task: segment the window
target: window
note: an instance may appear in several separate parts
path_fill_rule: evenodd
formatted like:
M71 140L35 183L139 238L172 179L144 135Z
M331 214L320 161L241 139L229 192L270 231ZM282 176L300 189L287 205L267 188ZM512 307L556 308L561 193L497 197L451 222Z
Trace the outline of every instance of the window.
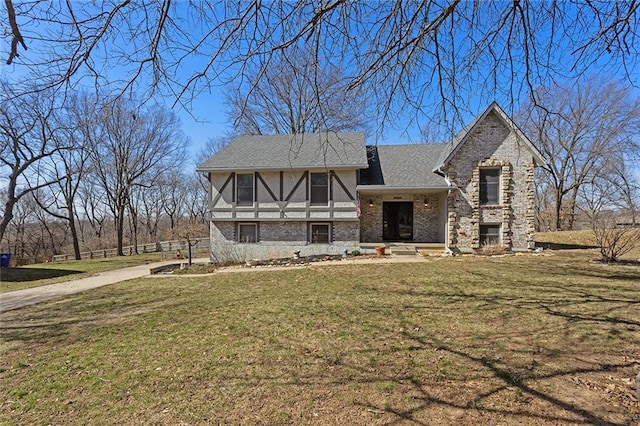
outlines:
M309 242L316 244L328 244L330 241L330 225L327 223L311 223L309 227Z
M500 174L500 169L494 168L489 169L480 169L480 204L489 205L499 204Z
M329 201L328 192L328 173L310 173L310 205L324 206L328 205L328 199Z
M239 223L238 226L238 243L256 243L258 239L257 234L257 224L253 223Z
M500 237L501 225L497 224L492 225L480 225L480 245L500 245Z
M252 206L254 202L254 174L237 174L237 206Z

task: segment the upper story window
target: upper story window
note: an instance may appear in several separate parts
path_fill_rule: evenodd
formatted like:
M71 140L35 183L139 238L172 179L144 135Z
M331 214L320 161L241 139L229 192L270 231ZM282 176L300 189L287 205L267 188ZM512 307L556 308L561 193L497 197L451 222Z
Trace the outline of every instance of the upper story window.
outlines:
M253 173L249 174L237 174L237 206L252 206L254 203L254 174Z
M310 204L313 206L324 206L328 205L329 198L328 177L328 173L310 173Z
M499 168L489 168L485 169L480 169L480 205L497 205L500 201L500 174L501 172Z

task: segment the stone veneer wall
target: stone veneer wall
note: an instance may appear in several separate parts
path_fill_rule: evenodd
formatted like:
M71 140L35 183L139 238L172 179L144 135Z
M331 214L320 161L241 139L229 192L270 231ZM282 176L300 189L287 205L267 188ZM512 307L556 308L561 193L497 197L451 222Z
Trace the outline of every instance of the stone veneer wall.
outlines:
M321 254L341 254L346 250L351 251L359 247L359 221L319 221L311 223L331 223L332 244L312 244L307 242L308 222L300 221L264 221L258 223L258 243L245 244L236 242L237 223L229 221L211 221L210 234L211 248L210 257L213 263L234 262L242 262L253 259L267 259L287 257L291 257L294 251L300 251L302 256Z
M448 235L449 247L454 250L463 251L479 248L479 225L484 224L500 223L502 227L502 244L509 249L518 250L530 249L534 247L535 198L533 177L534 163L533 157L522 141L518 140L516 133L506 126L502 120L494 113L490 113L483 122L479 123L463 145L458 150L447 166L447 173L450 181L457 189L448 197ZM497 206L481 206L479 202L479 170L483 167L501 167L501 204Z
M475 249L480 248L480 241L479 224L502 224L501 229L502 233L501 240L502 245L506 247L512 247L511 226L513 218L512 211L513 180L511 164L507 160L502 161L494 159L489 159L478 162L473 162L473 167L471 183L472 190L471 195L472 218L471 219L472 228L471 235L471 247ZM501 203L498 205L480 205L480 170L485 167L490 168L499 167L501 171L500 192L500 197Z

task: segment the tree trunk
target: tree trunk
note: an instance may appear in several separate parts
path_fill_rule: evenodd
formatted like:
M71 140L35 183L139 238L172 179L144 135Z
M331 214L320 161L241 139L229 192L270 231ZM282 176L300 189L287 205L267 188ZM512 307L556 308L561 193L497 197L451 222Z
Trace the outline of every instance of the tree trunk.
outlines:
M116 220L117 236L117 256L124 256L123 247L124 223L124 205L118 209L118 217L114 219Z
M6 230L9 224L13 218L13 209L16 202L10 198L8 198L5 204L5 208L3 217L0 223L0 242L3 240Z
M74 252L74 256L76 260L81 260L79 240L78 233L76 227L74 206L73 205L73 199L68 200L67 206L68 210L68 218Z
M133 216L132 214L132 237L133 253L137 255L139 254L137 249L138 245L138 234L137 236L138 230L137 223L137 219L134 214Z
M555 227L555 231L560 231L562 228L561 210L562 208L562 193L560 189L556 189L555 206L555 216L556 222Z

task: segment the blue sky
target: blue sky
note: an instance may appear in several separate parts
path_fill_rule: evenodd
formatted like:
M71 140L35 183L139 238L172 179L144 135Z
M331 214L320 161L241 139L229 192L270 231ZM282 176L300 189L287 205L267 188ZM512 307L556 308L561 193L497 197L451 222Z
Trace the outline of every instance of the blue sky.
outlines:
M231 125L228 121L224 102L225 86L219 81L215 81L196 96L190 104L190 113L178 106L173 109L181 118L184 133L191 139L190 151L195 155L209 138L217 138L223 136L231 130ZM508 113L514 113L526 93L513 93L514 99L504 93L495 95L482 90L483 80L493 70L473 68L477 74L472 76L478 83L478 90L467 87L465 92L458 94L462 99L464 110L462 120L467 123L483 110L491 101L496 100L503 106ZM382 134L368 135L368 142L387 143L415 143L420 141L420 135L416 118L411 113L401 114L396 122L387 124ZM206 51L198 57L192 56L178 70L177 78L182 81L186 80L192 73L200 69L207 60ZM567 69L573 58L568 49L557 47L551 56L552 66ZM21 53L26 61L38 52L38 33L46 29L41 26L32 30L26 23L23 30L27 36L30 30L34 37L28 40L29 51ZM7 66L2 63L0 70L3 76L16 80L24 76L26 72L25 66L17 65ZM524 70L519 67L517 57L515 74L499 75L499 85L507 87L514 81L518 83L523 79ZM127 71L121 71L116 64L110 63L106 65L102 63L101 67L109 72L109 79L127 78ZM188 32L184 34L185 39L198 39L208 28L189 26L189 22L185 21ZM429 104L430 100L428 96L419 101L427 115L435 106ZM463 28L460 35L453 36L456 43L460 42L461 54L471 46L463 44L461 37L465 34ZM179 14L186 19L187 3L178 2L176 7ZM640 81L639 70L631 70L631 80ZM161 98L168 108L172 105L174 100L169 97ZM4 44L1 50L2 56L6 58L8 46ZM109 56L109 49L100 50L100 55ZM521 54L516 45L513 49L514 56ZM126 50L131 47L125 43L118 48ZM605 54L598 62L606 61ZM545 37L546 33L539 33L539 37ZM483 25L484 21L480 20L477 25ZM427 85L426 80L418 84ZM420 117L416 117L418 122L422 121ZM499 2L496 7L500 9ZM455 127L460 128L460 123ZM86 81L82 84L91 83Z

